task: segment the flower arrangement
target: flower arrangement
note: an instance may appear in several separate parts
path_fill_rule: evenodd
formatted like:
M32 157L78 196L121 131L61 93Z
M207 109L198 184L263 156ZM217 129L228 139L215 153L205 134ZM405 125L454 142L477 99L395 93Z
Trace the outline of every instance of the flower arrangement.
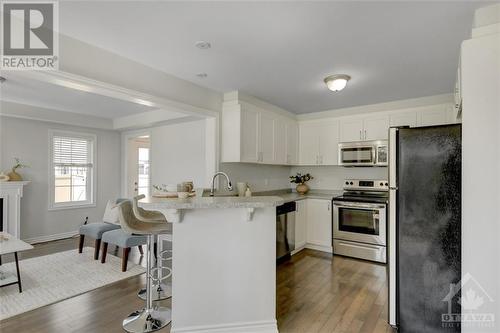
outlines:
M313 176L308 173L303 175L300 173L298 173L294 176L290 176L290 181L291 183L300 184L304 184L308 181L314 178Z
M22 176L19 174L18 174L16 170L18 169L30 167L27 165L22 163L19 158L15 157L14 159L15 163L11 169L11 172L6 175L9 176L9 177L11 181L20 181L22 180Z
M22 163L19 158L16 157L14 158L15 164L12 168L13 173L14 172L18 169L24 168L28 168L29 166L25 164Z

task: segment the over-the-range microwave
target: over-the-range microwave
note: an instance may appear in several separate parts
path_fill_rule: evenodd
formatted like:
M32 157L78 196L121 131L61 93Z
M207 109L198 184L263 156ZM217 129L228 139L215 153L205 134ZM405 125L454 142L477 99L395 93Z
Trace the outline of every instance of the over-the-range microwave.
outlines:
M351 142L339 143L339 165L351 167L362 166L388 166L388 140L378 140L376 141Z

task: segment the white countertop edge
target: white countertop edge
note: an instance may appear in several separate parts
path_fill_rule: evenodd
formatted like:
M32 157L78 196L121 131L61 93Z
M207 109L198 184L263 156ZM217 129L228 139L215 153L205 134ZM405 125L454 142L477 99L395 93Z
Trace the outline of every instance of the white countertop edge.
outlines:
M278 196L256 196L254 197L213 197L191 198L184 199L172 198L160 198L150 197L140 200L139 205L145 209L155 210L164 209L205 209L216 208L220 209L237 208L262 208L275 207L282 204L286 201Z

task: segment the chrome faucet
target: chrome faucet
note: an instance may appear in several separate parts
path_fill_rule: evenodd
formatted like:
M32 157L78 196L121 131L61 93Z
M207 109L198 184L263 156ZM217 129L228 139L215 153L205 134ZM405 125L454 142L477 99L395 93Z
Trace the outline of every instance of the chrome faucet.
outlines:
M214 196L215 188L215 178L216 180L217 176L222 175L226 178L227 182L227 187L229 191L232 191L233 189L231 182L228 175L226 173L222 172L218 172L216 173L215 173L212 179L211 187L210 196Z

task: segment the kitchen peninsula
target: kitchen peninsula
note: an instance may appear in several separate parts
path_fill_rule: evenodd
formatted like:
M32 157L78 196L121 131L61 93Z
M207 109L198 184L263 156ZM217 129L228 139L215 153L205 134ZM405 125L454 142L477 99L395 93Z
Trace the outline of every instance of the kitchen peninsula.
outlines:
M283 199L276 196L262 196L258 197L210 197L179 199L168 199L149 197L140 201L140 206L148 210L161 211L173 226L172 247L173 251L172 310L172 332L210 332L214 331L249 332L277 332L275 307L276 303L276 223L276 206L283 204Z

